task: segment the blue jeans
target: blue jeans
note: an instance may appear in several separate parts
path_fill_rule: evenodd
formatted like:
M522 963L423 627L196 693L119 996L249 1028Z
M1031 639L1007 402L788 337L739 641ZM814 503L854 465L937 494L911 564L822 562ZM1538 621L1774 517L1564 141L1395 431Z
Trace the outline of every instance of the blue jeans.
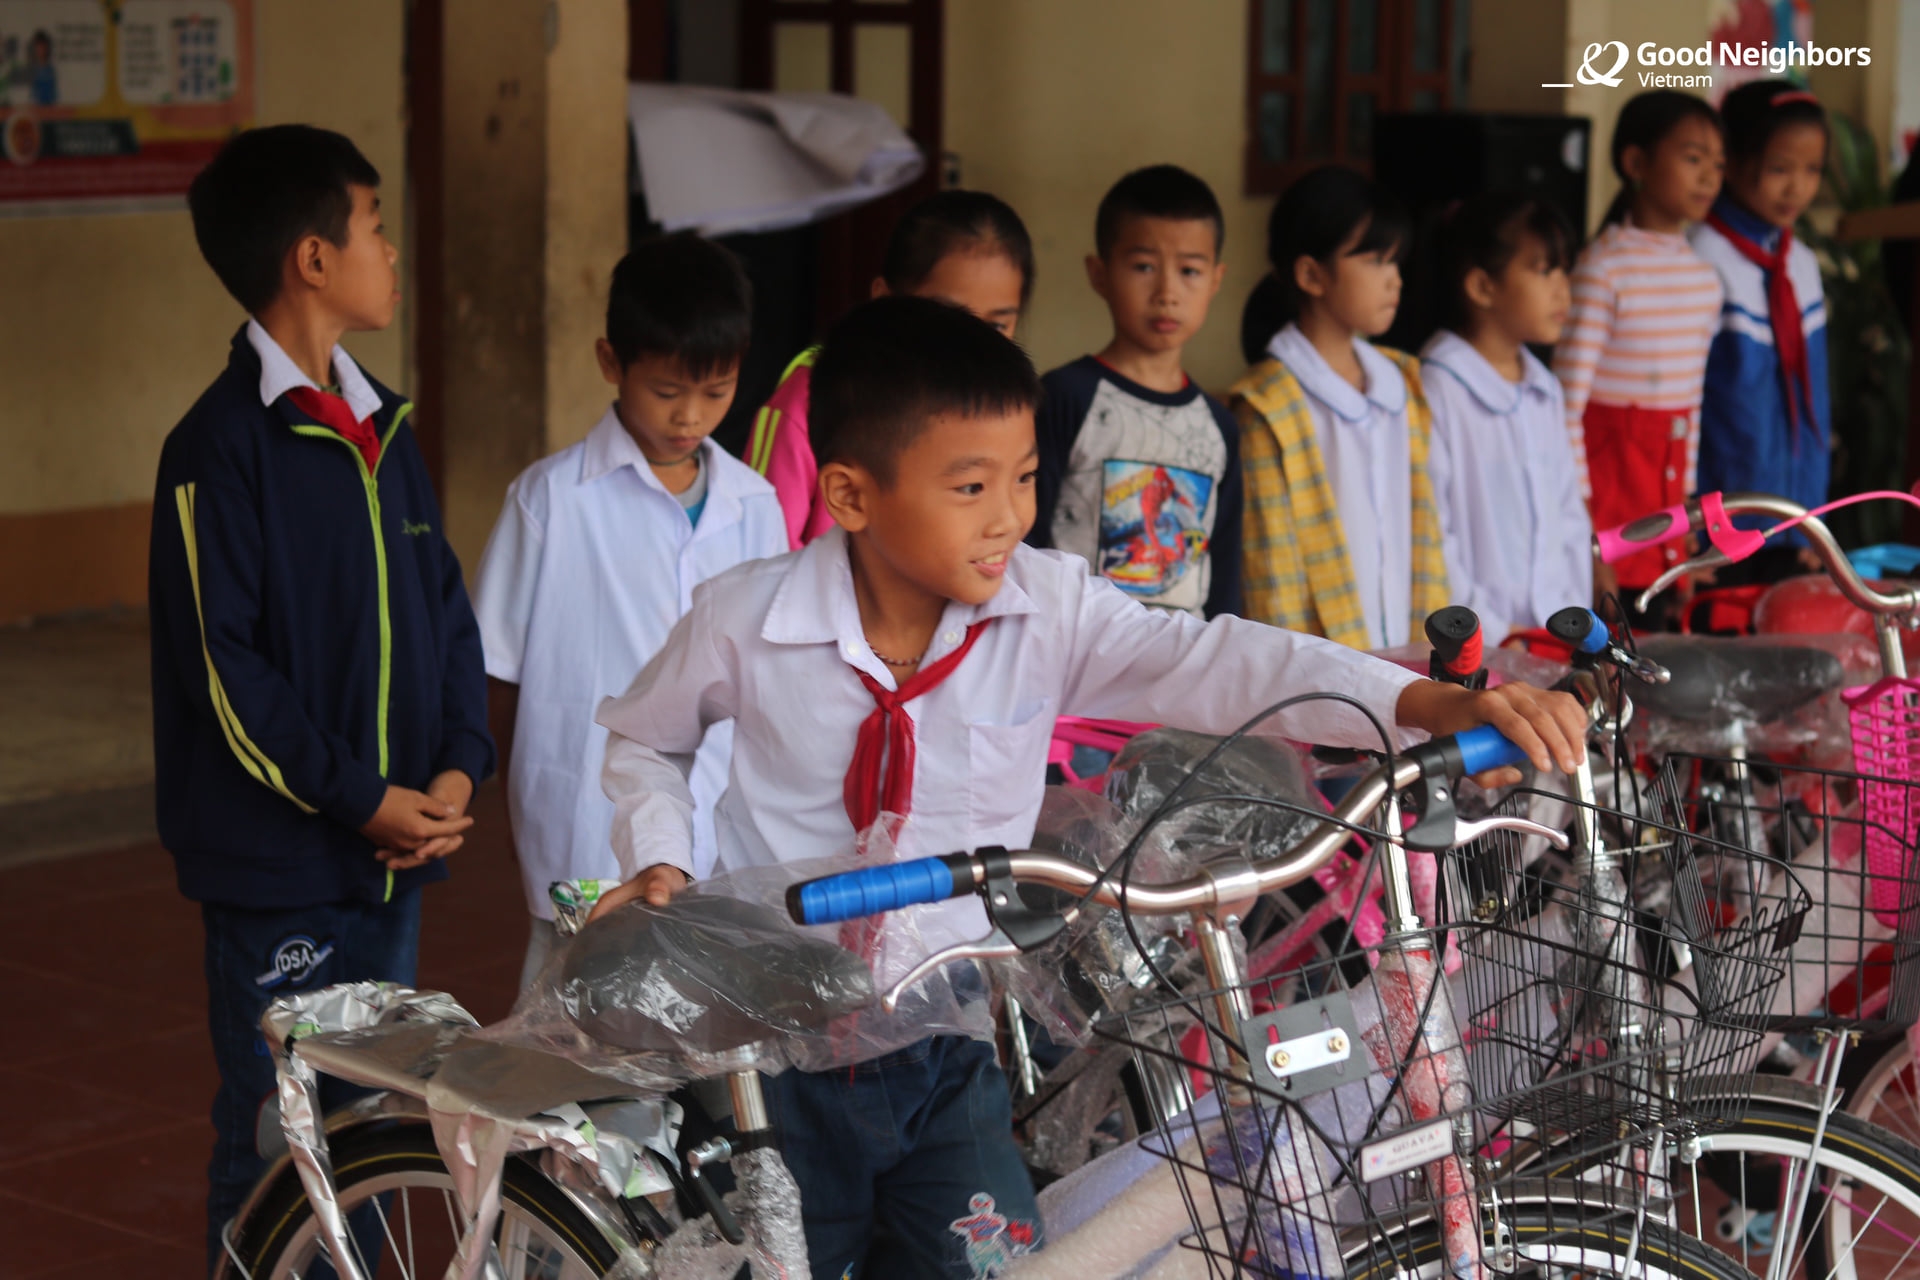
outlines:
M259 1154L264 1105L275 1092L274 1065L258 1022L268 1002L283 995L348 981L382 980L411 985L416 969L420 913L419 889L411 890L386 903L345 903L298 909L260 911L202 903L211 1038L220 1080L212 1115L216 1136L209 1172L208 1253L210 1271L222 1253L221 1230L239 1209L269 1163ZM330 1110L361 1091L323 1077L321 1104Z
M1002 1274L1013 1258L1040 1245L1041 1231L1032 1184L1012 1135L1008 1087L989 1043L942 1035L855 1067L815 1073L790 1070L766 1082L766 1092L785 1158L801 1189L809 1256L816 1280L862 1277L940 1280L982 1280Z

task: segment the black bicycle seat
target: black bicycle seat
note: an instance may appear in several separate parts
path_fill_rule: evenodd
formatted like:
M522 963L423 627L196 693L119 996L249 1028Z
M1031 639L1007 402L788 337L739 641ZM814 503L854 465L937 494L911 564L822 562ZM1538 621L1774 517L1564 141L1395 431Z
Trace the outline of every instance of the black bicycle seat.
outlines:
M570 944L562 969L561 996L570 1020L597 1040L630 1051L721 1053L775 1036L821 1034L832 1020L862 1008L873 1000L873 978L865 963L846 949L795 929L778 911L749 902L717 895L689 893L661 909L634 902L587 926Z
M1631 685L1629 692L1636 705L1648 713L1688 721L1714 724L1765 723L1790 714L1848 683L1841 660L1825 649L1789 643L1756 643L1739 639L1668 636L1642 639L1638 651L1671 671L1671 681L1664 685Z

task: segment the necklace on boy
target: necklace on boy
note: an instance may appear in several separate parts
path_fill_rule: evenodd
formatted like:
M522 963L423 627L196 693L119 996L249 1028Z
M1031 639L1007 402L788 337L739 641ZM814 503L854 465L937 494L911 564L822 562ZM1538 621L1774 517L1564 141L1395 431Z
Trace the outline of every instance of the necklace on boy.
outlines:
M869 650L884 664L890 667L905 668L919 666L928 651L924 648L922 654L913 659L901 659L890 657L873 648L869 639Z

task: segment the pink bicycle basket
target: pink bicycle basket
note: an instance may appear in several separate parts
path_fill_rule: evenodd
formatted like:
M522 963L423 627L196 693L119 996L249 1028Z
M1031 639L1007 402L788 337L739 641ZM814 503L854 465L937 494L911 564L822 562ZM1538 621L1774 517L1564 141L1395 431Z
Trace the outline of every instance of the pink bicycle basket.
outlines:
M1904 886L1919 870L1911 862L1920 839L1920 679L1886 678L1872 684L1847 690L1842 695L1848 708L1855 767L1860 777L1860 804L1865 826L1864 853L1869 881L1868 903L1881 923L1895 928L1901 912Z

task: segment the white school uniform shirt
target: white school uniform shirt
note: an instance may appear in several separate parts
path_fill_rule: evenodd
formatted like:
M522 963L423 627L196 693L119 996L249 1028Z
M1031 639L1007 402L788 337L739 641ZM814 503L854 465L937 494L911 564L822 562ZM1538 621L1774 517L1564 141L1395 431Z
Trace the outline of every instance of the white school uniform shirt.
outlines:
M300 387L322 390L293 360L256 319L250 318L246 330L247 339L261 362L260 393L263 405L270 406L288 391ZM380 397L358 366L341 346L335 344L331 353L332 372L340 393L358 421L365 421L381 407Z
M1564 396L1558 379L1529 352L1522 348L1523 380L1509 383L1469 342L1450 331L1440 331L1422 350L1423 384L1433 417L1429 468L1442 527L1446 561L1454 600L1479 614L1485 636L1496 642L1512 630L1543 626L1548 615L1571 604L1587 604L1592 598L1592 531L1565 422Z
M1392 648L1409 643L1412 588L1412 519L1410 433L1406 411L1408 392L1399 368L1370 343L1356 338L1353 345L1367 383L1364 393L1334 371L1296 325L1288 324L1270 342L1268 352L1287 367L1303 388L1340 522L1372 649Z
M1414 674L1338 644L1226 615L1205 623L1191 615L1147 608L1089 571L1075 555L1020 545L1013 550L1000 589L983 605L949 603L923 661L932 664L961 644L970 624L991 618L966 657L945 681L905 705L917 727L911 814L897 841L902 859L994 846L1028 847L1043 798L1048 744L1056 717L1063 714L1168 724L1214 734L1231 732L1257 711L1292 695L1315 690L1352 694L1393 733L1398 698ZM877 705L853 668L891 689L899 686L863 637L844 531L835 528L798 552L735 569L695 591L690 614L623 695L604 704L598 718L610 731L603 782L616 812L614 842L626 879L659 862L690 871L693 797L686 782L689 757L709 725L732 717L735 727L730 779L714 813L720 872L850 852L855 834L844 807L843 786L860 726ZM1364 717L1345 704L1319 701L1296 706L1267 722L1273 731L1294 739L1377 748L1380 740ZM971 898L947 904L919 922L926 951L987 933L984 910Z
M547 887L560 878L625 878L609 839L615 811L599 785L606 735L593 716L602 699L623 689L659 650L689 607L695 586L745 561L782 553L788 545L779 500L767 481L708 440L700 456L709 491L698 524L692 524L679 498L667 491L611 408L583 441L535 464L515 479L477 570L474 598L489 676L520 686L508 781L513 832L529 909L539 919L553 918ZM716 722L704 736L692 774L694 828L689 865L704 875L713 862L712 805L725 785L731 726Z

